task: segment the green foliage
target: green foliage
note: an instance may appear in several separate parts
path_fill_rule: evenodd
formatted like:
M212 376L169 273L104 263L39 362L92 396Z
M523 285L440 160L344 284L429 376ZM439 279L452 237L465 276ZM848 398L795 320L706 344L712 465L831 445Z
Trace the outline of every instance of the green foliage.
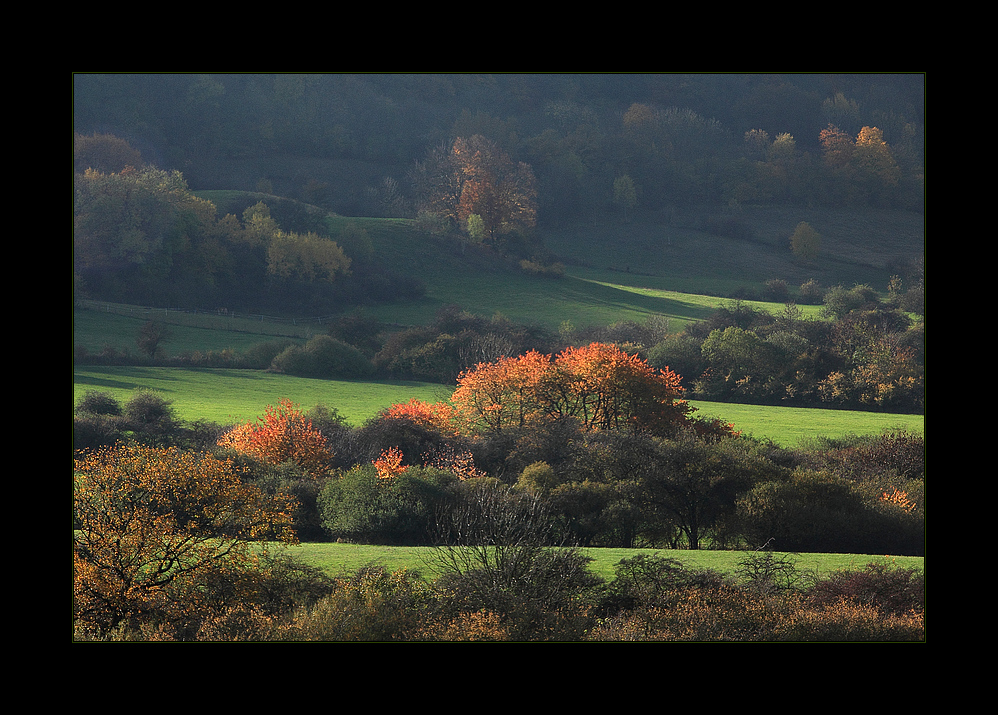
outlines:
M560 481L551 466L542 461L532 463L525 468L518 479L517 487L538 496L545 496L558 485Z
M823 312L830 317L837 319L841 319L853 312L870 310L878 307L880 303L879 296L868 284L858 284L848 289L840 285L836 285L827 291L823 298L824 306Z
M670 535L675 530L682 534L688 548L696 550L711 536L721 545L741 532L731 528L737 497L754 489L756 484L765 483L781 474L784 468L750 441L733 438L707 441L690 432L672 440L663 440L656 445L655 468L646 470L641 480L641 492L646 511L644 531L652 543L665 541L676 547L675 537Z
M370 376L374 369L372 363L355 347L328 335L318 335L308 341L304 346L296 344L290 345L274 357L270 368L293 376L319 378L359 378Z
M323 526L333 538L359 542L403 545L432 543L436 526L435 520L437 512L447 501L446 485L454 478L447 472L430 468L410 467L394 479L381 479L372 465L357 466L328 481L318 496L318 507Z
M796 257L812 261L816 259L821 249L821 235L805 221L798 224L790 238L791 250Z
M924 554L924 515L918 508L911 510L883 499L886 493L829 473L797 469L787 478L764 482L737 498L737 511L734 517L739 532L743 534L750 545L771 544L773 548L783 551L861 553Z

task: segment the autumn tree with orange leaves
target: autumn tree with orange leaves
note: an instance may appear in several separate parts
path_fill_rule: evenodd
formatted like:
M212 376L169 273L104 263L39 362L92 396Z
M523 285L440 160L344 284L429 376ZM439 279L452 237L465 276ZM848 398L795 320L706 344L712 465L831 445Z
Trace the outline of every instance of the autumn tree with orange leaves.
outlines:
M688 422L693 409L683 397L680 376L668 369L657 370L638 356L629 354L613 344L594 343L583 347L571 347L554 356L531 352L515 358L504 358L490 364L481 364L461 375L452 400L459 414L469 426L495 433L507 428L526 426L537 420L568 418L576 419L585 430L610 430L628 427L658 435L664 435Z
M120 627L135 629L152 625L180 627L232 606L251 596L266 541L295 543L291 499L267 496L262 490L241 480L230 461L199 453L134 445L108 448L82 456L74 461L74 619L78 632L102 637Z
M415 176L417 193L422 195L423 210L449 221L472 238L496 246L502 235L530 230L536 223L537 206L536 181L529 164L515 161L495 143L480 135L455 139L452 145L438 148L419 166Z
M281 399L277 406L267 405L265 415L257 421L242 424L229 431L219 439L218 445L249 455L272 466L292 461L312 476L318 476L325 472L332 457L325 438L322 433L313 427L311 422L300 409L287 399Z
M455 424L455 411L452 406L441 402L429 403L413 398L406 403L397 403L382 411L381 416L387 419L404 419L447 436L458 436L458 431Z

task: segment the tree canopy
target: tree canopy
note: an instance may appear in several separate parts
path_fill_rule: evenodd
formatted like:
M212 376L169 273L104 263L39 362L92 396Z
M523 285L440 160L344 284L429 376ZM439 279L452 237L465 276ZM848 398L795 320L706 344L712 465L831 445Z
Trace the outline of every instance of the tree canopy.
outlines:
M256 486L243 481L229 461L191 451L126 444L81 455L74 460L74 617L96 633L105 634L135 619L187 619L193 611L225 608L237 595L206 587L216 580L226 580L234 592L248 585L259 558L250 545L267 540L295 543L291 511L293 505L286 497L269 497Z
M685 423L692 409L684 399L679 376L667 369L656 370L640 357L627 353L615 345L594 343L583 347L570 347L553 357L532 351L523 355L480 364L460 376L452 400L461 418L469 424L488 431L499 432L506 428L527 426L539 420L575 419L587 430L621 429L627 427L663 434Z

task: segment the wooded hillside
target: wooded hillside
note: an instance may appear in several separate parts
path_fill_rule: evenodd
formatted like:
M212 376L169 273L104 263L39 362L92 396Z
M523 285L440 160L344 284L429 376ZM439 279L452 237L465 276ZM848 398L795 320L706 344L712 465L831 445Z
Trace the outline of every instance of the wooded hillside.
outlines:
M109 133L126 139L147 161L163 169L182 171L192 189L260 190L305 201L345 216L415 216L411 177L415 164L460 137L484 136L515 161L529 164L536 178L538 223L548 227L596 212L635 206L654 211L691 203L781 203L896 207L918 211L923 203L925 119L923 74L723 74L707 75L659 74L453 74L225 74L80 74L74 76L74 130L80 134ZM632 184L614 183L626 175Z

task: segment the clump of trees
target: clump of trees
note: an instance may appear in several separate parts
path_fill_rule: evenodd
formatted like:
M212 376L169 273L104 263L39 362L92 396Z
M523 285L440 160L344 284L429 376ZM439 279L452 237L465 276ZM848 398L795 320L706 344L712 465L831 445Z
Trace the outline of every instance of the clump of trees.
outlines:
M709 319L691 325L679 334L670 335L647 351L648 360L655 366L670 365L681 373L691 396L702 399L762 404L813 405L916 413L924 410L924 318L912 320L907 308L924 309L903 299L899 292L884 303L868 285L836 286L824 293L824 320L806 319L792 302L776 315L751 309L740 303L715 311Z
M241 219L229 214L220 218L213 203L193 196L179 171L167 172L145 164L138 167L127 166L116 173L103 173L90 168L74 176L74 281L77 294L93 294L109 300L190 307L242 304L293 304L295 295L303 294L320 303L329 302L329 285L349 272L351 261L335 241L312 232L301 234L280 229L263 201L247 209Z
M728 202L920 209L924 200L924 77L917 75L653 75L339 75L79 75L74 78L74 117L79 133L88 134L99 127L155 145L178 165L188 166L200 185L236 182L235 188L293 196L344 215L416 216L418 194L403 180L407 168L424 159L428 143L451 150L454 138L481 135L502 148L513 163L528 162L536 179L538 221L549 225L612 208L615 180L628 175L640 193L640 206L653 210L669 205ZM314 158L308 172L285 172L280 165L287 156ZM240 157L255 157L250 171Z
M367 240L357 228L342 230L343 245L332 237L323 220L325 213L285 207L288 202L273 197L242 208L241 215L220 215L215 203L194 196L180 171L165 171L143 161L140 153L111 135L75 136L74 209L74 294L114 301L203 309L207 306L230 309L332 312L345 304L418 295L424 287L414 278L389 274L374 265Z
M588 546L653 546L696 549L757 547L770 541L784 550L922 553L924 546L924 438L901 431L849 442L788 449L740 436L730 425L699 418L687 404L676 375L651 369L647 363L614 347L595 345L553 356L536 354L484 364L463 374L450 402L431 404L416 401L392 406L360 427L348 427L334 411L318 405L307 413L286 402L270 408L259 421L225 429L210 425L185 426L171 418L168 406L148 395L134 398L127 411L106 395L90 393L79 402L75 422L76 448L92 448L126 441L210 451L237 460L248 476L274 493L294 494L300 501L295 522L310 538L430 544L440 536L434 531L460 491L488 479L543 502L547 516L572 543Z
M205 454L171 448L128 445L88 452L74 461L74 619L78 628L104 637L120 628L131 630L170 624L177 626L195 622L206 613L221 613L231 606L252 603L259 581L266 578L266 558L254 553L253 546L271 542L292 543L296 538L286 500L269 496L257 486L240 478L230 463Z

